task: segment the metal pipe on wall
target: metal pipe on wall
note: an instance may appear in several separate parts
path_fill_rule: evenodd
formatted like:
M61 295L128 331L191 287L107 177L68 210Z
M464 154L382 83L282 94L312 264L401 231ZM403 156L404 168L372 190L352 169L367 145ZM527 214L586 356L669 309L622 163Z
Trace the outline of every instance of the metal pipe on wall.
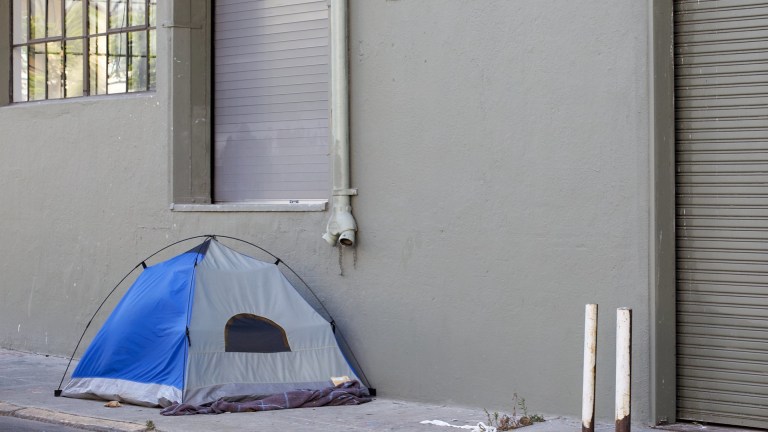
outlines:
M357 225L352 213L351 201L350 197L357 194L357 190L350 188L349 114L349 76L347 39L348 7L347 0L331 0L329 5L330 11L331 77L331 163L333 175L333 192L331 214L325 232L322 237L331 245L355 246Z

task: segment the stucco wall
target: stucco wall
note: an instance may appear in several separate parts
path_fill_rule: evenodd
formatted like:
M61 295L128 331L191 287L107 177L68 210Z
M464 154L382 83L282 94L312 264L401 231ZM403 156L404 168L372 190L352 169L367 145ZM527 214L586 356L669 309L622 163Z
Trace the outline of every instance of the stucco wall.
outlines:
M645 3L626 0L606 6L598 2L460 2L400 1L355 3L351 9L353 177L360 192L354 207L361 227L358 267L347 279L364 293L355 304L369 319L359 333L379 340L366 359L391 392L403 397L452 401L490 407L504 406L515 391L537 409L574 414L579 411L583 304L596 301L601 307L598 414L610 417L612 408L615 307L628 306L635 309L635 419L647 416L648 295L647 260L648 192L648 138Z
M580 408L583 304L595 301L601 305L598 372L598 416L612 416L615 307L634 308L634 420L649 417L648 231L649 135L647 72L647 5L634 0L569 2L552 0L518 1L371 0L350 2L352 184L361 192L352 202L360 230L357 250L344 249L340 276L339 254L320 239L328 213L202 213L169 211L168 63L159 70L159 92L153 95L30 104L0 108L0 171L3 177L0 236L6 243L0 251L0 347L63 354L71 349L88 317L114 283L143 257L172 240L212 232L243 237L283 257L314 286L349 337L370 379L383 396L509 410L513 392L525 398L529 408L538 412L578 415ZM160 53L167 53L160 28Z

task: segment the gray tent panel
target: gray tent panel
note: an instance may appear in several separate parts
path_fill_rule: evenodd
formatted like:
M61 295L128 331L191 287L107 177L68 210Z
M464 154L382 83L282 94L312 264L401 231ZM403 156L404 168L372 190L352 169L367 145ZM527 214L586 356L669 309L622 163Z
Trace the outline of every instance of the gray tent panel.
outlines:
M358 379L341 353L329 323L308 304L285 278L276 265L259 261L243 255L212 241L204 259L197 267L195 292L189 329L190 341L184 396L184 403L202 404L223 397L233 399L263 395L299 388L320 389L331 385L331 377L346 375L353 379ZM290 350L279 352L227 352L227 327L233 318L251 316L264 318L273 326L265 345L275 344L275 334L285 339Z

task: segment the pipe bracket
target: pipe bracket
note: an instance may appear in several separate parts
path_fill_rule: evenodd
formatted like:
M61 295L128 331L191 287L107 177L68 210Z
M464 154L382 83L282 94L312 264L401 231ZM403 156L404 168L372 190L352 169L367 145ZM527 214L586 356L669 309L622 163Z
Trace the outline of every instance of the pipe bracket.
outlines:
M333 192L333 196L354 196L358 195L358 190L355 188L351 188L347 189L334 189Z

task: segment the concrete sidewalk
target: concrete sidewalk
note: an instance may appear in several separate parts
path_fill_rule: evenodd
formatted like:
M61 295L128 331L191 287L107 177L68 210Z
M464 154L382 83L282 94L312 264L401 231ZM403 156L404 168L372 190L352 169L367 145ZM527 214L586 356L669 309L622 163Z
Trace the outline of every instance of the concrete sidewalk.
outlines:
M358 406L349 406L297 409L267 412L173 417L160 416L159 409L125 405L119 408L106 408L104 402L53 397L53 391L58 385L68 359L0 349L0 415L12 415L16 417L70 425L84 430L101 431L145 431L148 424L154 424L157 430L166 432L259 431L323 432L354 431L388 431L449 432L461 429L419 424L424 420L441 420L456 425L474 425L486 419L482 409L440 406L378 398L372 402ZM581 430L580 421L572 418L546 416L548 421L520 429L526 432L576 432ZM596 429L600 432L614 431L613 424L602 424ZM654 429L635 424L632 430L636 432L647 432Z

